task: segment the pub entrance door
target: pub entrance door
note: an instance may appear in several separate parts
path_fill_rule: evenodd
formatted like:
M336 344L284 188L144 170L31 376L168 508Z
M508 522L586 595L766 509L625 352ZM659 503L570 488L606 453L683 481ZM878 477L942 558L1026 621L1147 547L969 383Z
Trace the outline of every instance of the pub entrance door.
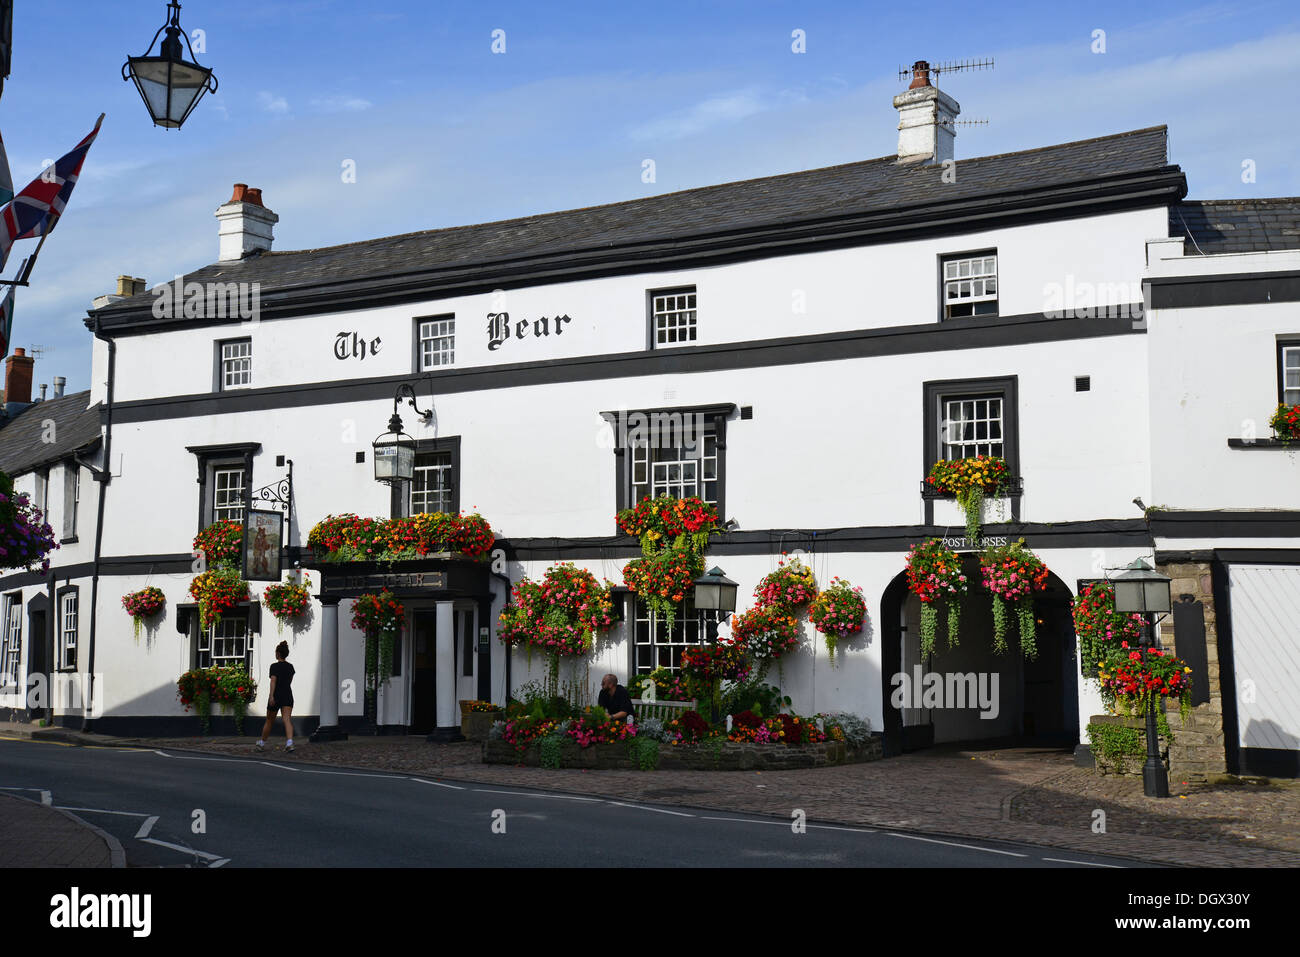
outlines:
M436 613L433 608L413 610L411 688L412 711L409 733L427 734L436 728Z

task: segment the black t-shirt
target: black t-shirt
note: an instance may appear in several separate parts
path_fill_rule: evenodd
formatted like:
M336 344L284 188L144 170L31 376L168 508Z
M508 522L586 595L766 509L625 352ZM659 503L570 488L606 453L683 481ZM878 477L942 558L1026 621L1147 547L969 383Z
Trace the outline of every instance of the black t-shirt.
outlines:
M293 699L291 685L294 674L294 667L286 661L278 660L270 666L269 675L276 680L273 703L282 707L293 705Z
M621 711L633 715L633 708L630 696L626 688L621 685L617 685L612 695L607 690L602 689L598 698L598 705L606 709L608 713L612 715Z

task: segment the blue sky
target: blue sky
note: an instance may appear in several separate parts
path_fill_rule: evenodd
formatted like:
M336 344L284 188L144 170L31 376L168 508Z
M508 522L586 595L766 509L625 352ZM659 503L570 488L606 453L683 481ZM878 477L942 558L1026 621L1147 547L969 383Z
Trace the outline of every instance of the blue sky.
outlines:
M112 291L117 274L144 276L152 286L217 258L216 210L238 181L262 188L266 204L280 215L275 249L311 248L410 231L519 216L887 155L896 152L897 69L918 59L996 58L995 70L941 78L940 85L962 105L962 116L990 122L957 132L957 159L1023 149L1160 124L1170 127L1171 159L1186 171L1192 199L1300 195L1294 91L1300 88L1300 9L1293 2L1041 4L774 2L534 3L320 0L184 0L181 26L204 30L203 62L221 83L178 132L153 128L133 86L119 79L125 56L141 53L166 14L163 0L65 1L55 22L43 3L17 0L12 73L0 100L0 127L18 188L84 136L100 111L108 113L65 217L44 247L30 288L18 290L12 345L47 347L34 370L37 384L64 374L71 392L89 387L89 336L81 322L93 296ZM27 240L15 248L6 276L35 245ZM790 50L795 28L806 32L806 54ZM656 161L656 182L641 182L645 158ZM492 32L505 30L505 54L492 53ZM1245 159L1256 161L1256 182L1240 180ZM1105 53L1092 52L1095 30L1105 30ZM343 163L355 162L356 183L343 183Z

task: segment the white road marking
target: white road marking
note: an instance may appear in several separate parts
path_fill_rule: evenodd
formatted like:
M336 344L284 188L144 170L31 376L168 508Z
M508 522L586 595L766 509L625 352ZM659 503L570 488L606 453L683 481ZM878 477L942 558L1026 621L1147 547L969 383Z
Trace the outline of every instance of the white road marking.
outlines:
M728 817L702 816L701 820L727 821L732 822L752 824L764 824L775 825L789 828L791 822L765 820L747 819Z
M418 783L420 783L449 789L462 790L466 789L463 787L412 777L408 779Z
M220 867L230 862L230 858L223 858L214 862L209 865L210 868L215 868Z
M214 861L221 860L219 855L204 852L191 848L151 838L143 838L141 841L175 850L180 852L197 856L209 861Z
M1047 861L1074 864L1085 866L1092 866L1119 869L1123 869L1123 865L1118 865L1101 863L1059 859L1046 857L1041 860Z
M92 813L104 813L124 816L149 817L148 813L118 811L118 810L99 809L67 806L57 806L61 809L65 810Z
M1016 857L1027 858L1027 854L1012 852L966 844L922 837L916 835L904 834L893 832L884 832L889 836L951 846Z
M693 817L696 816L688 813L667 810L658 808L642 806L614 801L608 801L612 805L622 807L651 811L659 813L683 817Z
M588 802L602 803L603 799L592 798L559 794L554 794L527 792L517 792L489 789L475 788L474 791L484 793L523 796L561 799Z
M150 816L141 826L135 836L136 839L143 839L148 837L154 824L159 820L159 816Z
M52 806L52 795L50 791L42 789L40 793L41 795L41 804L44 806Z
M877 833L876 829L843 827L823 825L809 824L805 826L811 828L850 832L851 833Z

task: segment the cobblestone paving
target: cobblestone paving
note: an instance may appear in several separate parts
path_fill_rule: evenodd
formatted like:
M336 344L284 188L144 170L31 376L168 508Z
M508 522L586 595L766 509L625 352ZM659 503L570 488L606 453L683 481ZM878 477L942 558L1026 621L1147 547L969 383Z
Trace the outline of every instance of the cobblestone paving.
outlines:
M1140 775L1104 776L1074 766L1069 752L1030 748L972 751L936 749L864 764L807 770L760 772L551 770L483 764L478 744L430 745L419 736L366 738L316 745L301 740L293 754L282 751L282 738L269 745L265 757L276 762L300 762L404 773L451 781L559 790L628 800L788 817L794 808L804 809L810 821L891 827L921 832L1023 842L1171 865L1300 867L1300 782L1275 781L1270 784L1171 785L1173 797L1158 802L1143 797ZM117 739L119 743L227 754L256 755L252 738ZM1092 831L1093 810L1106 811L1106 833Z

